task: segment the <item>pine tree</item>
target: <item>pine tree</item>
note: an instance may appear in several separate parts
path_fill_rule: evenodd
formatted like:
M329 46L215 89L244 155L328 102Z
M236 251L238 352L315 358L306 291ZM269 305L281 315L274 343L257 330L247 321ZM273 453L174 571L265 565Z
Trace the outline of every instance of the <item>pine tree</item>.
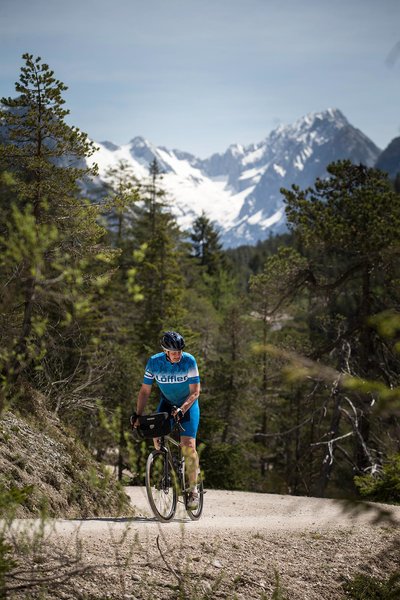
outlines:
M142 186L142 204L135 208L136 217L132 227L133 250L140 253L140 261L136 263L136 280L141 289L143 299L141 304L142 308L139 326L140 337L147 352L152 351L159 346L159 340L162 330L169 329L179 329L185 312L183 304L184 279L181 271L180 258L183 252L181 245L181 233L175 219L169 210L165 199L166 194L161 185L161 171L155 158L150 167L150 181Z
M130 234L125 230L130 227L130 223L133 217L133 208L135 203L139 200L140 194L140 186L131 166L126 160L120 160L116 166L108 169L104 176L104 188L101 192L105 194L103 209L105 214L106 223L112 239L115 245L122 249L123 245L123 239Z
M203 280L209 291L214 306L218 310L223 308L223 299L231 294L236 287L236 280L229 268L224 254L222 248L218 231L203 211L201 215L195 219L193 226L193 230L190 236L193 256L201 267Z
M316 181L313 188L301 191L296 185L290 190L281 190L286 199L289 225L300 238L309 257L310 278L303 283L308 286L313 299L313 315L310 321L310 339L315 348L310 354L313 359L329 361L339 372L350 373L357 377L381 380L390 385L396 385L398 360L385 339L378 335L371 318L383 310L397 307L400 300L396 283L399 275L398 260L400 249L398 234L400 223L400 202L386 175L378 170L352 164L348 161L340 161L328 167L329 178ZM361 473L364 469L373 468L381 445L380 436L374 433L380 426L371 419L371 395L358 393L352 397L338 390L330 395L329 427L331 440L337 438L344 426L354 428L354 447L342 451L354 468ZM327 446L318 486L318 493L323 494L331 477L333 449Z
M31 379L40 380L45 387L54 379L62 379L69 370L73 371L79 358L76 354L76 317L89 311L89 288L100 287L112 254L99 244L104 231L97 223L98 209L81 197L77 181L96 171L84 167L84 158L93 153L94 148L85 134L64 122L69 111L63 108L64 102L61 94L68 88L57 79L47 64L29 54L23 54L24 63L16 90L18 95L15 99L3 97L0 117L4 133L4 142L0 147L0 166L8 175L8 194L1 197L1 212L6 224L0 237L1 259L0 266L6 298L2 353L1 358L3 383L16 380L23 374ZM100 251L100 260L95 259Z
M195 257L199 259L200 264L210 276L217 274L224 264L224 256L222 250L222 245L219 240L219 234L215 227L203 211L201 215L196 218L193 224L193 230L190 236L193 246L193 252Z
M260 458L261 474L264 478L267 474L267 457L268 441L267 436L270 432L272 422L280 428L285 420L285 405L277 403L279 379L277 379L277 367L276 362L269 354L267 349L271 342L272 333L274 329L279 329L288 317L285 311L299 289L308 278L308 271L307 260L299 255L293 248L282 247L278 250L277 254L269 257L265 262L263 270L260 274L251 276L249 280L249 293L252 310L252 316L258 326L256 332L259 347L255 357L260 368L261 376L259 380L259 404L261 411L261 422L256 437L264 448Z

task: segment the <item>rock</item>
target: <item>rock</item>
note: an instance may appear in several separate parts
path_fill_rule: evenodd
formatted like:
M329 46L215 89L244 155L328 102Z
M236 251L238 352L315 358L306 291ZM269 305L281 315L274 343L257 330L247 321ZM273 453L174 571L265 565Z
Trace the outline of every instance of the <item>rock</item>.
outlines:
M220 561L216 560L215 559L212 563L213 566L217 568L222 568L223 566Z

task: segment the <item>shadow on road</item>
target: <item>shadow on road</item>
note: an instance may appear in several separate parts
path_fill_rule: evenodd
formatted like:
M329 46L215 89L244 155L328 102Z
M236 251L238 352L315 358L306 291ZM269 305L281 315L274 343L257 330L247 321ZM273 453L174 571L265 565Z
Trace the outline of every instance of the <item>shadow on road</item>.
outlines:
M161 523L154 517L150 517L139 516L135 517L94 517L83 519L69 519L70 522L88 523L92 522L127 523L145 523L149 524L154 523ZM186 523L191 522L190 518L174 518L170 523Z

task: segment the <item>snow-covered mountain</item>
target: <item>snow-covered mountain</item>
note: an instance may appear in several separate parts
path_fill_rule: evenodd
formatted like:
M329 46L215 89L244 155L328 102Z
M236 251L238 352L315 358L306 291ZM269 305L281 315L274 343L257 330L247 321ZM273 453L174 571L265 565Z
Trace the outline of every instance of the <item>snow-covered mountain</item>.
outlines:
M131 164L138 179L148 177L148 166L155 157L164 173L163 184L171 199L171 207L183 229L190 229L193 219L204 210L209 218L216 222L221 232L221 239L226 247L254 243L286 229L283 199L279 188L290 188L294 183L302 187L310 186L317 177L323 177L330 162L344 158L373 167L381 151L359 130L353 127L338 109L329 109L323 112L310 114L287 126L281 125L271 132L269 136L259 143L246 146L232 145L222 154L215 154L203 160L185 152L155 146L141 137L135 137L128 145L118 146L110 142L100 142L98 152L90 159L99 165L100 178L104 177L106 170L124 160Z

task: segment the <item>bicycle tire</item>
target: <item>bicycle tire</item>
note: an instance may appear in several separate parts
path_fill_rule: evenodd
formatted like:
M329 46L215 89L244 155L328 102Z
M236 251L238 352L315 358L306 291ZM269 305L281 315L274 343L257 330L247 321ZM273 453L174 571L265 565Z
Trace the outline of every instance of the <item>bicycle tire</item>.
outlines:
M195 521L199 519L201 515L203 510L204 500L204 488L203 481L201 473L198 475L197 486L199 501L198 507L194 510L187 508L187 500L188 494L185 490L183 494L184 496L184 502L187 513L191 520ZM186 491L186 483L184 480L185 485L183 486Z
M146 477L145 477L147 496L153 513L157 520L164 522L169 522L175 515L177 503L177 495L176 475L169 455L162 451L156 450L149 455L146 465ZM165 479L165 463L166 459L168 460L168 469L167 474L168 480Z

